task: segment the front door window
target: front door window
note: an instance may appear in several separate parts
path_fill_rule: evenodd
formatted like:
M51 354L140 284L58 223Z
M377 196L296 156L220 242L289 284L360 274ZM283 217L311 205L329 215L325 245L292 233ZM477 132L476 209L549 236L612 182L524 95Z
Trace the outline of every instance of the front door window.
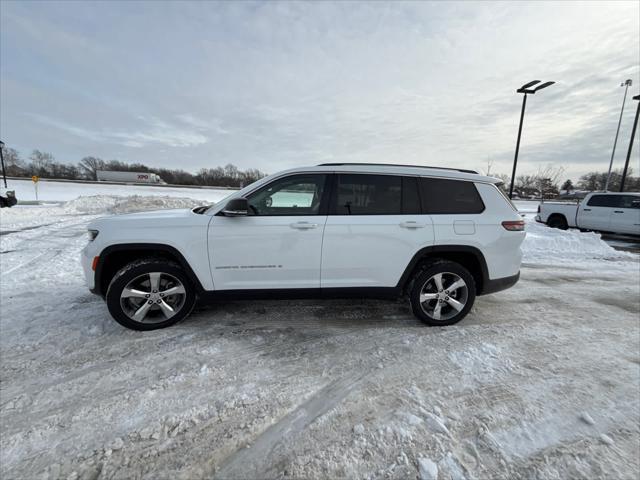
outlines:
M247 198L249 203L250 215L261 216L294 216L319 215L322 197L326 181L326 175L320 174L296 175L276 180L259 190L251 194Z

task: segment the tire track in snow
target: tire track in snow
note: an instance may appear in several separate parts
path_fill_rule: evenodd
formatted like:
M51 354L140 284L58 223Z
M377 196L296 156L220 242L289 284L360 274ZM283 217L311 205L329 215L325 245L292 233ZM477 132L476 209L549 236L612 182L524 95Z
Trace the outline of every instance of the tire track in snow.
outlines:
M28 266L47 255L49 259L54 258L68 248L73 248L68 239L73 237L80 236L81 232L76 235L61 237L55 237L56 233L70 229L87 223L87 219L81 222L57 224L56 227L40 232L39 229L52 224L47 224L35 227L24 229L30 232L36 232L38 235L28 235L23 238L18 238L19 243L15 244L9 253L18 253L28 252L30 248L19 248L26 244L39 242L51 245L51 247L39 253L25 261L8 269L3 269L0 273L0 277L5 277L16 271ZM51 241L49 237L58 238L62 238L62 241Z
M222 465L213 475L213 479L248 478L263 478L265 472L270 465L270 456L281 444L283 440L289 439L302 431L313 422L343 401L359 384L366 373L362 372L343 377L331 383L318 391L315 395L260 434L249 448L241 448L226 458Z
M50 249L40 253L28 260L8 270L2 272L2 276L7 276L15 271L25 267L33 263L42 257L48 254L52 254L48 258L50 259L55 257L61 253L63 249L57 249L53 248L55 249Z

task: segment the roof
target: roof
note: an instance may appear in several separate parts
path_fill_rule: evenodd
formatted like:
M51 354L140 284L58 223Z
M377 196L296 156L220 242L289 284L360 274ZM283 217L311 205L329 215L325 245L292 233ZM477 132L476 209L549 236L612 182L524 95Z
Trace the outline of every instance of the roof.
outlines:
M636 196L640 195L640 192L628 192L630 191L621 192L603 191L605 190L601 191L596 191L586 192L586 194L596 194L617 195L629 195Z
M481 175L471 170L449 168L443 167L431 167L415 165L378 164L360 163L327 163L314 166L294 168L279 172L269 177L280 176L284 174L299 172L328 172L361 173L374 173L434 177L449 178L488 183L498 183L502 180L492 177Z

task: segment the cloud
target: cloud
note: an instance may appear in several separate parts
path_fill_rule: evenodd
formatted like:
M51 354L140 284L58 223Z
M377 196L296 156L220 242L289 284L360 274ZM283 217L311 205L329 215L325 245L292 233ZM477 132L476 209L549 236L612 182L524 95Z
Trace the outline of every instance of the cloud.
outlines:
M31 113L28 115L45 125L50 126L62 131L93 142L113 143L134 148L141 148L149 146L158 145L173 147L192 147L206 143L209 139L201 133L183 129L154 118L139 118L149 125L145 130L134 131L102 130L94 130L72 125L61 120L51 118L41 114Z
M66 158L79 158L88 154L190 169L229 163L270 171L328 161L394 162L482 168L488 157L495 159L494 171L510 172L522 98L514 90L531 79L554 80L558 83L528 99L518 172L535 171L541 163L560 162L574 178L589 170L607 168L622 97L619 82L632 77L634 95L640 82L640 5L636 2L505 3L501 2L327 2L305 3L283 2L163 2L151 8L146 3L4 2L1 23L0 113L3 139L22 151L39 148ZM615 162L621 163L625 155L635 106L627 103Z

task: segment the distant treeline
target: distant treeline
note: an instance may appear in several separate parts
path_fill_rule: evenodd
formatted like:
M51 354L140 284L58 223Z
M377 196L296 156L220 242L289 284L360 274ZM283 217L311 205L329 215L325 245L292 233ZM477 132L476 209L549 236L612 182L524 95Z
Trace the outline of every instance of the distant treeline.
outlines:
M181 169L152 168L140 163L128 163L117 160L105 160L91 156L84 157L76 164L58 162L51 153L34 150L28 158L21 158L19 153L14 149L4 146L2 150L7 176L30 177L35 175L39 177L57 179L97 180L96 172L100 170L145 172L156 173L166 182L170 184L238 187L247 185L267 175L256 169L240 170L235 165L229 164L223 167L209 168L202 168L194 174Z
M128 163L117 160L105 160L91 156L84 157L76 164L57 162L51 153L34 150L28 158L23 159L15 149L3 147L3 153L7 176L30 177L34 175L46 178L96 180L96 170L149 172L158 174L168 184L237 187L247 185L267 175L258 169L239 170L234 164L213 168L202 168L194 174L181 169L152 168L140 163ZM542 196L552 198L558 195L561 191L584 190L589 191L604 190L608 172L591 172L581 176L575 184L570 178L559 184L565 170L561 167L546 166L540 167L534 175L516 175L515 192L523 196ZM629 169L625 185L625 191L640 191L640 177L631 175L633 170ZM618 192L623 170L616 170L611 173L609 190ZM507 189L510 182L510 175L487 173L500 178L504 181L503 188Z

